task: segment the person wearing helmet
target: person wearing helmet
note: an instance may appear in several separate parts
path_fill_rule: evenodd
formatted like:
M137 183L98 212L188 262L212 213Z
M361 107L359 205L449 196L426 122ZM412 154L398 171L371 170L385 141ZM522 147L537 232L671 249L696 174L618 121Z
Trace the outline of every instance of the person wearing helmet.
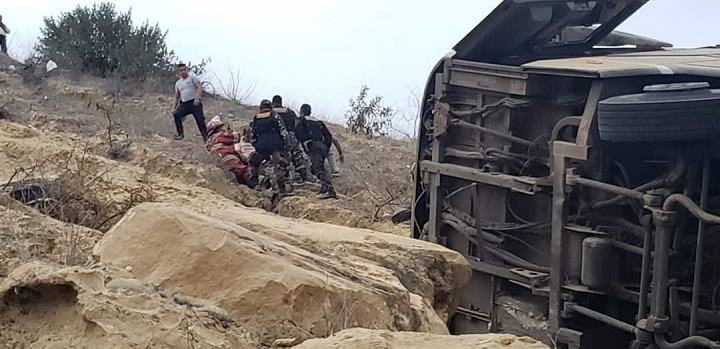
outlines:
M219 156L222 162L235 176L238 183L253 187L251 180L251 172L246 162L242 161L234 146L237 143L241 141L241 135L237 132L233 131L221 120L219 116L216 116L207 123L206 128L208 132L208 138L206 144L206 148L210 153Z
M312 111L310 104L303 104L300 109L300 117L297 124L297 136L303 147L309 156L311 164L311 168L315 175L321 183L321 190L317 197L320 199L332 199L337 198L330 176L325 168L324 163L328 156L330 147L332 146L333 138L325 124L321 121L311 116Z
M296 180L299 182L304 182L308 180L308 175L306 166L307 160L301 148L296 135L296 124L298 120L297 114L291 109L283 106L282 96L276 95L272 99L272 109L280 116L284 123L288 134L288 139L287 150L291 158L292 165L297 176Z
M286 147L288 135L285 125L280 116L272 110L272 105L270 101L265 99L260 102L260 112L255 115L249 125L251 142L255 150L250 160L251 176L251 185L256 186L258 183L260 166L265 160L269 160L274 167L276 186L280 196L287 196L292 192L292 188L287 181L288 176L287 171L288 163L285 151Z

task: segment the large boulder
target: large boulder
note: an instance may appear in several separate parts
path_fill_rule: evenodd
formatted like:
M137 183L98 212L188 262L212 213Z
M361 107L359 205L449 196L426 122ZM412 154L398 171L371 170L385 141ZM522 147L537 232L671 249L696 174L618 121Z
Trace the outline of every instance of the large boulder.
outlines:
M207 214L226 222L231 222L259 233L300 248L324 259L332 261L333 265L341 265L349 268L370 263L378 266L392 274L390 279L394 282L399 281L405 288L429 301L435 311L443 320L447 320L454 311L459 301L461 292L471 275L471 269L462 255L443 246L405 237L379 233L374 231L277 216L258 209L241 207L237 205L227 205L207 210Z
M213 213L214 217L227 215L228 219L220 219L168 204L146 204L131 209L105 236L96 246L94 253L101 263L122 268L132 267L133 274L165 291L214 301L253 336L254 341L268 345L277 339L323 337L350 327L360 327L400 331L414 331L447 334L445 323L449 314L453 312L462 286L469 280L470 270L462 256L444 248L406 238L315 223L313 233L306 231L307 226L242 208Z
M293 349L383 349L396 348L435 349L440 348L447 349L550 349L547 346L536 340L526 337L518 337L506 334L489 334L452 336L421 333L382 331L356 328L342 331L328 338L320 339L312 339L293 347Z
M222 320L222 310L216 311L217 307L192 307L177 304L136 279L123 275L124 271L89 269L77 267L61 268L38 262L34 262L17 267L0 284L0 348L58 349L69 348L137 349L150 348L188 348L249 349L256 348L240 328Z

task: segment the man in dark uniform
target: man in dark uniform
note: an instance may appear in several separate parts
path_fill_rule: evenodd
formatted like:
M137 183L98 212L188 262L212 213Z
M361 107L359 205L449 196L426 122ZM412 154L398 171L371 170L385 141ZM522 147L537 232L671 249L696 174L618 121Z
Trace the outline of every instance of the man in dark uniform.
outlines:
M308 180L305 155L301 149L296 134L296 123L298 120L297 114L291 109L283 106L282 96L275 95L272 100L273 111L279 115L285 124L288 134L288 139L287 150L291 159L292 164L298 177L296 179L300 182L304 182Z
M287 179L287 170L288 162L286 157L287 131L284 123L278 114L273 111L270 100L262 100L260 104L260 112L254 116L249 126L251 138L251 142L255 148L255 152L250 159L251 176L250 183L250 187L255 187L258 183L260 166L264 161L269 159L274 168L275 174L275 180L278 192L282 196L288 196L292 191L292 187L288 186Z
M329 154L329 150L332 144L333 138L325 124L321 121L311 116L312 111L311 106L307 104L303 104L300 109L300 117L296 126L296 131L298 139L309 156L312 170L317 177L321 184L321 191L317 198L322 199L332 199L337 198L330 176L325 168L324 163Z

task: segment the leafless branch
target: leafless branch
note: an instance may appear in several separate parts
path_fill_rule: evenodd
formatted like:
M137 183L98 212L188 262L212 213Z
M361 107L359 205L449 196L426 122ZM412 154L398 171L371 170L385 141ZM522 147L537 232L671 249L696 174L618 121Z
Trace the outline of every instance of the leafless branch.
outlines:
M415 140L417 137L417 123L419 119L419 114L422 109L422 98L418 88L409 88L409 96L407 97L406 106L400 113L395 114L390 127L397 134L409 140ZM413 133L406 131L409 126Z
M243 104L254 92L256 87L255 83L243 87L241 75L239 70L234 71L228 67L229 77L225 82L213 71L214 78L220 88L220 94L229 99L239 104Z
M383 208L394 203L398 200L399 196L391 192L389 188L386 188L386 193L387 191L388 196L385 200L378 204L375 212L373 216L373 221L376 221L381 219L381 217L378 217Z
M107 133L108 143L111 150L113 147L112 133L114 125L112 117L116 103L116 99L114 97L110 106L104 106L97 102L94 103L95 107L96 111L103 111L106 118L108 122ZM93 103L93 102L88 103L88 109Z

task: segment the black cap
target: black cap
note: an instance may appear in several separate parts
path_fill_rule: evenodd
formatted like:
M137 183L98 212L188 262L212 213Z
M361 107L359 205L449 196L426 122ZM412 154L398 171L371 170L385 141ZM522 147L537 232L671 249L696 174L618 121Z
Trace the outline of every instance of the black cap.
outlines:
M301 116L307 116L311 115L312 111L312 109L310 105L308 104L303 104L300 108L300 112Z
M272 108L272 104L271 104L270 100L264 99L260 102L260 109L262 110L266 109L270 109Z

